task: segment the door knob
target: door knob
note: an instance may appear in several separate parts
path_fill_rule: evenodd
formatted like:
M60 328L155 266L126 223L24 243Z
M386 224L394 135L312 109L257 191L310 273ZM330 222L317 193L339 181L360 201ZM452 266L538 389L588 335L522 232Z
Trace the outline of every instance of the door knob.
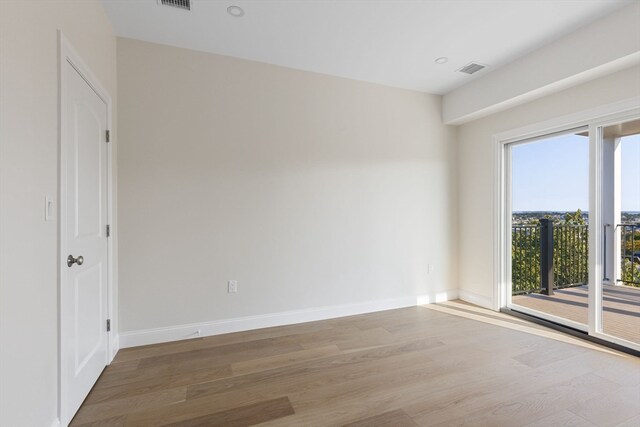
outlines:
M83 264L84 260L83 256L79 256L76 258L75 258L71 255L69 255L67 259L67 263L68 267L73 267L71 266L75 263L79 266L81 266Z

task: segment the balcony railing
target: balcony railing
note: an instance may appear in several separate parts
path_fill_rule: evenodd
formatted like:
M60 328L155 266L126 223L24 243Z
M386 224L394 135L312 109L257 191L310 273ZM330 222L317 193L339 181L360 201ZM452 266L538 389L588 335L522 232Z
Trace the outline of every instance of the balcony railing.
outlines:
M512 227L512 271L513 295L523 294L535 292L553 293L553 289L558 289L588 284L588 225L553 225L552 220L542 219L539 225L517 225Z
M640 224L620 224L618 227L620 231L621 251L621 277L616 281L621 282L627 285L636 286L640 286Z
M516 225L512 227L512 294L516 295L537 292L552 294L554 289L559 289L589 284L588 254L588 242L589 238L588 225L554 225L550 219L540 219L540 225ZM620 231L621 257L621 275L616 281L625 285L640 287L640 224L621 224L617 226Z
M540 226L529 225L513 226L512 231L512 291L513 295L523 294L541 291L540 270Z

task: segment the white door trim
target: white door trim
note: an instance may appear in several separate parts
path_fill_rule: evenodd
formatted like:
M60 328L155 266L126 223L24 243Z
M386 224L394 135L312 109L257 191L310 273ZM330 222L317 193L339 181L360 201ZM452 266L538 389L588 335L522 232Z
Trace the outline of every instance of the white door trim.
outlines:
M65 160L62 156L62 143L63 127L65 122L64 111L63 89L66 84L64 70L65 63L69 63L83 78L96 93L107 104L107 129L112 129L112 100L108 91L104 88L61 31L58 30L58 50L59 54L58 69L58 252L57 256L58 274L58 416L62 425L67 425L71 420L72 413L67 415L64 403L67 395L65 380L63 359L64 347L62 342L61 319L61 288L66 279L67 270L61 267L66 257L65 229L66 225L66 196L65 192L66 172ZM113 279L114 269L113 247L114 233L112 229L111 236L107 241L107 251L108 255L107 266L107 312L112 325L117 324L115 320ZM112 225L113 211L113 163L112 150L114 139L112 134L107 149L107 223ZM117 335L113 326L107 336L107 364L111 362L117 351Z

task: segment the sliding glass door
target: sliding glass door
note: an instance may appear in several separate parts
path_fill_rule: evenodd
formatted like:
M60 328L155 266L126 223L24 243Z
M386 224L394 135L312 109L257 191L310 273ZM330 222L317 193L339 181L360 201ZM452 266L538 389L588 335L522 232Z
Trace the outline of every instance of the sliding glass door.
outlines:
M553 322L632 349L640 350L640 117L636 114L586 122L578 127L500 142L502 172L501 176L500 263L502 305L512 310Z
M510 172L510 207L509 211L511 242L511 277L510 308L584 331L588 331L588 293L589 265L588 259L589 193L589 137L587 127L516 142L508 145Z
M597 127L598 141L601 151L601 179L602 229L602 280L596 296L595 303L598 314L594 317L599 321L594 325L596 334L623 345L631 347L640 347L640 119L621 121Z

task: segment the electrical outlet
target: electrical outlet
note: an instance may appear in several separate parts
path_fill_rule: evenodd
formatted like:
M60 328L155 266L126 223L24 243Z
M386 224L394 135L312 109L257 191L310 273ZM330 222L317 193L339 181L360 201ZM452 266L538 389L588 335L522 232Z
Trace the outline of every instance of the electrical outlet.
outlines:
M236 280L232 280L228 281L228 293L237 293L238 286Z
M434 269L434 266L432 264L428 264L427 269L428 274L429 274L433 273Z

